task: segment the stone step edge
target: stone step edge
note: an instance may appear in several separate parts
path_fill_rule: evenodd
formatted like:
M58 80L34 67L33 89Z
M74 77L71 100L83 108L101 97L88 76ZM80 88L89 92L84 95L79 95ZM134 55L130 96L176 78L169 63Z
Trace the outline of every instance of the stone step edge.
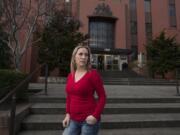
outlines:
M158 128L163 127L180 127L180 121L141 121L139 122L102 122L101 124L101 128L104 129L116 129L133 128L153 128L153 127L155 128L160 127ZM32 130L38 130L45 129L43 130L54 129L63 129L62 124L60 123L22 123L22 127L23 129Z
M180 121L180 115L179 113L175 113L161 114L149 113L151 114L104 114L100 117L102 117L101 121L104 122L121 122L138 121L170 121ZM55 114L57 115L48 115L50 114L44 115L39 115L33 114L35 115L31 115L24 120L23 122L26 123L30 122L30 123L34 122L38 123L47 122L54 123L59 122L64 119L65 114L61 115Z
M160 97L150 97L144 98L145 97L140 98L142 97L137 98L131 97L122 97L124 98L118 97L119 98L115 97L111 97L107 98L107 103L180 103L180 97L162 97L164 98ZM28 100L32 103L49 103L47 102L52 103L65 103L66 101L66 99L61 97L33 97Z
M107 103L105 106L105 108L111 109L109 108L116 109L131 109L131 108L135 109L138 108L136 109L146 108L144 109L152 108L156 109L157 107L158 109L165 108L180 108L180 103L116 103L118 104ZM56 109L60 108L65 109L66 103L34 103L36 104L32 104L31 109Z
M131 130L131 128L125 129L100 129L99 134L100 135L156 135L154 134L161 135L179 135L180 131L180 128L175 128L171 127L173 128L146 128L136 129L132 128ZM25 130L27 131L23 131L18 134L19 135L34 135L32 134L39 135L59 135L61 134L63 130Z

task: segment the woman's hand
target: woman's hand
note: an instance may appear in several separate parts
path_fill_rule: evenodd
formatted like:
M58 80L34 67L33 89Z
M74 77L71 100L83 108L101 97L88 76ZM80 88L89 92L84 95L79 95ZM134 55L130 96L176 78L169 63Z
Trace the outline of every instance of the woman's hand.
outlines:
M89 115L88 117L87 115L86 122L91 125L92 125L96 123L97 121L97 120L93 115Z
M70 116L71 115L67 114L66 115L62 123L63 123L63 127L68 127L68 126L70 122Z

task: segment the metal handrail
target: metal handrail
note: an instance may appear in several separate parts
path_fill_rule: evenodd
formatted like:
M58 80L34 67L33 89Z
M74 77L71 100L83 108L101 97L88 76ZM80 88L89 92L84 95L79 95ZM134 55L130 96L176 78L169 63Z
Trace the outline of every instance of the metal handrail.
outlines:
M176 69L176 91L177 91L177 95L180 96L180 92L179 92L179 79L180 79L179 75L180 73L179 73L180 72L180 69L178 70L178 69ZM179 71L179 72L178 71Z
M48 70L48 66L47 64L43 64L37 68L35 69L37 70L35 70L22 81L11 91L3 98L0 101L0 105L4 103L7 99L11 98L11 105L10 120L9 125L10 123L9 128L9 135L15 135L15 120L16 104L16 94L17 90L18 90L23 87L23 85L31 80L35 73L37 73L41 68L45 66L45 94L47 94L47 84Z
M42 68L45 64L44 64L39 67L29 75L22 81L11 91L3 98L0 100L0 104L4 102L5 101L18 90L27 82L32 78L34 74Z

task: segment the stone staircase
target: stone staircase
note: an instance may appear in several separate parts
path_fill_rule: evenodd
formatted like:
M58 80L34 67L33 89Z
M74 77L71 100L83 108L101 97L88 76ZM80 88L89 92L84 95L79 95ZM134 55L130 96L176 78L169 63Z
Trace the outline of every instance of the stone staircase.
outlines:
M148 96L152 92L147 91L147 96L144 92L140 95L141 90L140 92L138 89L143 87L136 86L137 92L140 96L134 96L129 92L129 96L123 96L123 95L124 91L120 91L122 87L117 90L115 87L107 86L107 95L109 96L102 116L101 130L99 135L180 135L180 97L172 95L166 96L161 97L166 91L164 93L160 94L161 90L157 90L160 95L156 96ZM33 96L29 99L32 104L29 116L24 119L21 125L21 130L17 135L60 135L63 129L61 122L63 120L65 111L65 96L63 90L61 92L59 87L59 90L55 90L53 94L51 93L47 96L41 94ZM118 91L122 96L118 96L117 93ZM127 87L127 91L132 88ZM171 89L168 90L172 93ZM48 90L51 91L51 89ZM111 91L114 90L114 92ZM56 94L59 93L59 95Z
M139 75L133 71L129 69L122 71L103 71L99 73L103 76L102 77L104 82L104 84L109 85L174 85L176 84L175 80L171 80L159 79L146 78L142 76Z

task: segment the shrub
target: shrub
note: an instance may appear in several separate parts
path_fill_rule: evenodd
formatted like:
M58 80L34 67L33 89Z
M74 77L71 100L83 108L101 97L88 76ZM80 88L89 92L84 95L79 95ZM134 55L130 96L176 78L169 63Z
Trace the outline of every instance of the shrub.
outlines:
M14 89L17 85L18 84L23 80L26 78L27 74L24 73L11 70L0 70L0 99L4 97L7 93ZM19 99L23 99L25 95L24 95L28 85L24 86L23 87L23 88L17 91L17 98Z

